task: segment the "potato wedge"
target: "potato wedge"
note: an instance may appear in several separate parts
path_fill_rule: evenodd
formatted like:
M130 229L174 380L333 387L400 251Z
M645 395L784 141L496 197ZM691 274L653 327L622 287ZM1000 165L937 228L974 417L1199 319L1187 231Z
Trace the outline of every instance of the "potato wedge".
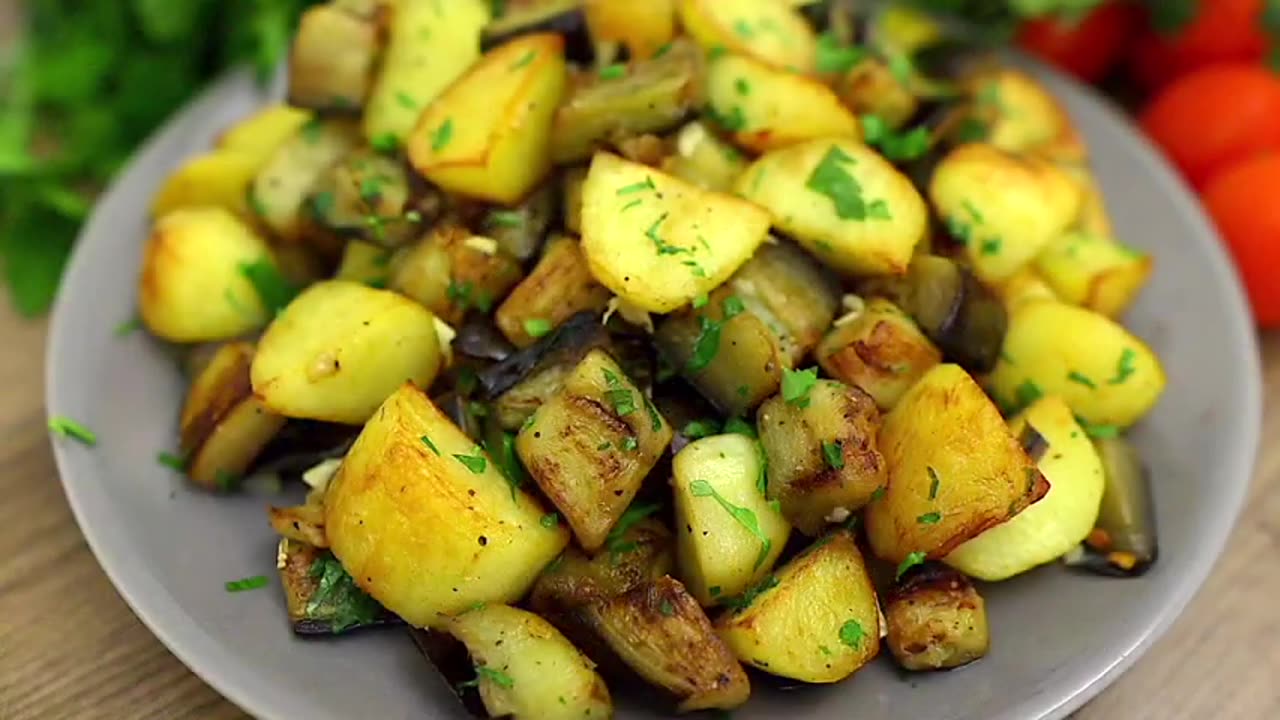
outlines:
M842 522L869 502L886 484L886 462L876 445L881 419L873 400L861 390L831 380L819 380L807 393L794 401L778 395L765 402L756 413L760 442L768 458L768 498L779 501L784 516L802 533L812 536L820 534L828 524Z
M530 595L530 607L541 614L551 616L576 609L600 600L621 595L648 582L656 581L671 572L674 564L673 539L670 531L659 520L649 517L623 528L626 519L619 522L606 545L593 555L588 556L576 547L570 547L540 575ZM656 511L657 507L651 504L641 505L637 503L624 514L624 518Z
M1044 498L1005 523L992 528L959 546L945 557L945 562L968 575L987 581L1003 580L1059 558L1081 543L1095 526L1105 483L1101 459L1089 438L1073 417L1070 409L1060 397L1050 396L1039 400L1008 423L1016 437L1030 426L1048 442L1048 449L1037 465L1051 487Z
M1057 395L1063 398L1074 413L1089 424L1125 428L1136 422L1152 408L1164 390L1167 378L1158 358L1145 343L1119 324L1098 313L1059 302L1033 302L1019 307L1012 315L1000 360L986 381L993 397L1007 408L1018 409L1045 395Z
M301 16L289 56L289 76L288 97L290 105L324 111L355 113L360 112L370 91L375 67L382 48L381 32L376 17L364 17L348 12L336 4L325 4L308 8Z
M251 369L254 394L270 409L285 416L351 424L364 423L406 380L425 388L431 384L441 366L441 353L433 315L415 303L392 292L379 290L355 283L335 280L317 283L302 293L278 316L263 335Z
M220 150L239 152L258 157L263 163L276 148L292 137L313 118L313 113L284 104L273 104L265 107L224 130L216 142L215 147Z
M1034 264L1016 273L1004 281L994 285L993 289L1005 307L1008 315L1012 315L1021 304L1042 300L1061 301L1054 290L1036 270Z
M594 670L595 664L580 652L551 624L533 613L505 605L487 605L454 616L444 628L465 645L476 668L479 693L490 717L509 717L515 720L549 720L595 718L603 720L612 717L613 709L609 692L603 680Z
M574 315L582 311L603 312L611 296L610 292L596 281L592 276L578 242L571 237L559 236L549 241L541 258L527 277L516 286L495 313L495 322L505 337L518 347L527 347Z
M891 410L906 391L943 359L941 353L921 331L914 321L888 299L875 297L866 301L864 309L850 321L835 326L818 345L815 356L824 371L832 377L866 392L881 410Z
M169 176L153 198L151 212L155 218L181 208L212 206L224 208L240 217L249 217L250 211L246 192L261 164L261 159L243 151L215 150L189 159Z
M966 372L956 365L946 364L935 367L908 391L885 418L879 436L879 447L888 465L888 488L883 497L871 503L865 516L868 538L876 556L898 564L911 558L941 558L962 543L1007 520L1044 496L1049 486L985 394Z
M489 4L483 0L398 0L394 3L388 41L379 72L365 110L362 133L369 142L391 137L402 145L407 141L421 113L430 104L480 57L480 40L482 29L489 19Z
M560 390L540 407L520 431L515 448L532 477L569 523L581 547L592 552L600 547L671 440L672 431L643 393L606 352L592 349L565 380Z
M676 135L675 142L676 153L666 157L660 167L663 171L705 189L721 192L731 192L735 181L748 165L745 158L738 150L715 135L704 121L697 121L686 124Z
M195 483L207 489L227 491L236 487L244 473L263 449L285 424L285 418L269 411L252 392L249 373L254 354L253 346L245 342L233 342L221 346L192 383L183 406L180 422L180 450L187 463L187 473Z
M149 331L167 341L189 343L227 340L263 327L269 319L267 310L243 268L256 263L274 264L268 244L254 230L223 207L199 207L181 209L168 213L157 221L145 248L139 285L139 313Z
M928 228L928 212L924 201L909 179L873 150L852 139L817 139L763 155L740 176L735 190L748 200L768 209L774 225L795 239L826 264L845 273L860 275L904 275L917 244L923 239Z
M563 38L555 33L523 36L490 51L422 112L407 143L408 159L419 173L448 192L504 204L515 204L534 188L550 170L550 140L553 117L566 91L567 79Z
M778 69L746 56L727 54L710 61L707 70L707 92L711 115L722 128L731 133L735 144L754 152L761 153L818 138L848 138L855 142L861 140L862 133L859 121L830 88L813 78Z
M576 612L574 617L627 666L649 683L673 695L678 701L677 712L709 709L731 709L745 703L750 693L750 681L733 654L718 637L700 606L678 581L665 577L636 588L622 595L595 603Z
M1059 168L1075 181L1081 193L1082 200L1080 212L1072 228L1086 234L1103 239L1116 237L1102 190L1092 170L1084 163L1059 163Z
M768 234L768 214L759 208L730 195L703 190L674 177L608 153L596 153L583 189L582 246L593 274L605 286L630 303L650 312L668 313L727 280L752 255Z
M940 564L930 563L910 571L897 581L886 599L885 616L887 627L887 644L895 659L904 669L914 671L947 669L961 666L985 656L990 643L985 603L966 577Z
M1035 259L1034 266L1062 300L1095 311L1112 318L1122 315L1146 283L1153 269L1153 258L1115 242L1078 233L1068 233L1046 246Z
M1077 185L1055 165L1039 158L1013 155L992 145L970 144L956 148L939 163L930 182L929 195L935 209L946 224L952 237L961 243L979 278L992 283L1003 281L1031 262L1039 252L1068 228L1078 215L1081 199Z
M760 450L752 439L740 434L723 434L702 439L687 445L673 459L671 484L674 490L677 534L677 561L689 592L704 606L719 604L725 598L739 595L767 576L785 546L791 529L780 512L767 501L762 491L765 470Z
M879 653L880 637L879 611L875 591L851 531L840 527L814 542L810 548L786 564L748 597L740 599L744 606L726 613L715 622L718 634L742 661L767 673L811 683L834 683L846 678L871 661Z
M495 240L474 235L464 227L444 222L434 228L430 234L392 262L390 288L416 301L450 324L460 324L471 308L487 313L521 278L520 265L515 259L500 249Z
M540 521L547 511L532 497L509 482L490 458L451 422L416 388L406 383L391 395L366 425L328 487L326 498L326 530L333 552L363 590L411 624L420 627L441 627L449 616L480 602L511 602L523 596L543 567L565 548L570 538L567 529L558 525L544 527Z
M590 34L595 42L616 43L626 47L630 58L640 60L649 59L672 40L676 32L676 0L651 0L647 2L634 2L630 0L583 0L583 9Z
M358 128L352 123L344 120L312 120L301 127L297 133L279 146L256 175L250 188L249 201L254 212L271 231L283 241L294 243L301 242L307 220L305 200L321 175L356 146L359 140Z
M1079 162L1084 160L1086 151L1067 114L1052 94L1037 81L1023 71L1006 66L977 74L965 80L966 90L974 98L979 114L988 129L987 142L1010 153L1035 154L1048 159Z
M679 12L682 25L705 49L723 48L732 52L745 54L778 68L802 74L813 70L816 56L817 39L812 28L797 10L777 0L737 0L728 3L717 0L679 0Z

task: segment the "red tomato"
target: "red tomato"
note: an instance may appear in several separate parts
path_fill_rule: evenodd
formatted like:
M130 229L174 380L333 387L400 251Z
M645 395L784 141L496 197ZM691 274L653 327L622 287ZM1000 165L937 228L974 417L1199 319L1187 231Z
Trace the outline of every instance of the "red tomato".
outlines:
M1024 23L1018 33L1018 44L1024 49L1087 82L1095 82L1103 79L1119 59L1140 19L1140 11L1136 7L1125 4L1109 3L1096 9L1077 21L1061 18L1048 17Z
M1204 202L1228 245L1246 285L1257 323L1264 328L1280 326L1280 204L1273 200L1280 195L1280 154L1270 153L1248 159L1224 169L1209 182L1203 193Z
M1139 121L1149 136L1162 147L1189 180L1199 188L1215 170L1231 162L1247 158L1262 150L1280 149L1280 79L1261 65L1235 63L1203 68L1177 80L1163 91L1142 113Z
M1130 68L1135 79L1149 89L1156 89L1190 71L1215 62L1232 61L1258 62L1264 55L1269 44L1260 19L1265 0L1199 0L1194 20L1170 34L1163 34L1153 29L1146 29L1134 42Z

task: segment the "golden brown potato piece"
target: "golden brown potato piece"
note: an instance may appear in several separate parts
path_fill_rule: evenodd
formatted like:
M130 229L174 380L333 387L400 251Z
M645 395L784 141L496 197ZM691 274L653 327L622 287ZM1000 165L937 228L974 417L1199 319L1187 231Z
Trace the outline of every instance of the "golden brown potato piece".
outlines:
M597 42L618 43L626 47L631 58L641 60L650 58L672 40L676 31L675 0L648 0L644 3L631 0L583 0L583 7L588 28L592 38Z
M216 143L217 149L247 153L265 161L274 149L290 138L308 122L312 119L313 113L281 103L267 106L227 128L219 137Z
M824 371L842 382L859 388L871 396L881 410L891 410L906 391L942 360L941 352L920 330L915 322L890 301L882 298L872 298L866 302L863 311L850 321L834 327L820 343L815 354Z
M456 614L479 602L512 602L524 596L541 570L569 543L569 532L559 524L541 523L547 512L537 500L509 481L487 455L432 404L420 390L406 383L371 417L329 485L325 500L327 533L333 551L360 588L414 626L438 628L448 614Z
M817 540L739 602L742 606L725 614L715 622L719 635L741 660L768 673L811 683L834 683L848 677L873 659L879 652L880 637L879 612L875 591L851 531L842 527Z
M550 148L552 120L565 92L567 83L563 36L547 33L522 36L490 51L423 111L407 144L409 160L421 175L448 192L504 204L515 204L541 181L551 167Z
M540 407L520 432L516 442L517 453L541 489L562 513L583 548L592 552L600 547L669 443L673 432L642 392L606 352L594 349L581 361L559 391Z
M357 113L361 110L372 84L374 68L381 49L380 29L375 18L364 18L348 12L333 4L314 6L304 12L299 22L290 54L288 99L291 105L319 110Z
M888 465L888 489L883 497L871 503L865 517L869 542L876 555L895 564L914 558L941 558L961 543L1010 518L1045 495L1049 485L1005 423L998 410L969 375L957 365L945 364L935 367L907 392L885 419L879 435L879 448Z
M828 380L819 380L801 397L788 399L778 395L765 402L757 413L760 440L768 458L768 497L779 501L784 515L800 531L811 536L821 533L828 523L842 522L869 502L886 484L886 463L877 447L880 414L871 398L861 390Z
M464 227L446 223L438 226L426 237L393 261L390 288L418 302L446 322L455 325L461 323L468 311L473 308L487 314L521 279L520 265L513 257L500 249L494 240L473 234Z
M989 648L989 634L984 601L966 576L939 563L928 563L909 571L897 581L888 596L885 611L888 632L887 643L894 657L903 668L914 671L947 669L961 666L983 657Z
M860 116L869 114L878 116L891 129L902 128L916 113L919 103L909 87L891 69L888 63L878 58L870 57L860 62L837 81L836 88L842 102Z
M684 29L707 51L719 48L747 55L778 68L800 73L812 71L815 62L817 39L811 26L796 9L776 0L735 0L729 3L718 0L679 0L679 15Z
M273 505L268 507L268 518L273 529L283 537L318 548L327 548L329 544L325 529L324 488L309 490L304 504L287 507L278 507Z
M243 474L266 445L284 425L285 418L270 411L254 396L250 381L250 370L254 355L253 346L245 341L222 345L195 379L187 394L180 419L180 446L182 457L186 459L188 476L197 484L208 489L227 491L237 486Z
M731 709L745 703L751 693L749 680L736 658L718 637L698 603L679 582L668 576L640 586L622 595L590 605L575 613L578 619L624 663L649 683L673 695L679 701L678 712L708 709Z
M1024 303L1045 300L1056 301L1060 300L1052 288L1039 274L1033 265L1025 268L1003 282L993 286L993 290L999 297L1006 309L1007 315L1011 317L1018 308Z
M1037 256L1034 266L1062 300L1090 309L1112 318L1122 315L1145 285L1153 269L1153 258L1116 242L1079 233L1068 233L1050 244Z
M1021 70L1001 67L973 75L965 81L967 92L973 97L977 113L988 129L988 142L1008 152L1023 154L1034 154L1054 161L1081 162L1085 158L1086 150L1068 115L1051 93L1036 80Z
M572 316L583 311L603 312L612 294L597 282L591 274L578 242L571 237L559 236L549 241L543 255L528 276L516 286L495 313L495 322L504 335L517 347L527 347Z
M530 595L530 606L540 614L549 615L569 611L600 600L621 595L645 583L658 580L671 571L674 563L671 532L659 521L650 517L623 528L626 520L621 520L604 547L590 557L575 547L570 547L540 575ZM636 503L623 517L636 517L657 510L657 506Z

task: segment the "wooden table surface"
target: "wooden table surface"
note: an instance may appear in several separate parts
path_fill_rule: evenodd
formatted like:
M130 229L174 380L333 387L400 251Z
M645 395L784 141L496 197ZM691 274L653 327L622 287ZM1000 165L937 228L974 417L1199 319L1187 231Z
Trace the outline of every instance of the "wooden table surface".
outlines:
M57 478L44 425L43 389L44 323L22 322L5 306L0 308L0 394L0 720L179 718L220 719L245 717L189 671L162 646L131 613L97 565L71 515ZM1174 720L1280 718L1280 613L1276 603L1280 581L1280 450L1263 449L1250 499L1229 546L1206 587L1162 641L1128 673L1076 716L1081 719ZM1263 339L1268 394L1280 391L1280 334ZM1267 406L1264 438L1280 437L1280 403Z

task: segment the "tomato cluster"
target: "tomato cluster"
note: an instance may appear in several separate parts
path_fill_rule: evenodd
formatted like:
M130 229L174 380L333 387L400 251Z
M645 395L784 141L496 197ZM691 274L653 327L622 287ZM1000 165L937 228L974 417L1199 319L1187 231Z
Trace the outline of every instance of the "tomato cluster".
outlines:
M1160 27L1163 20L1133 2L1112 0L1079 19L1046 18L1025 23L1017 37L1021 47L1085 81L1096 82L1121 74L1151 95L1138 117L1141 126L1199 193L1227 243L1247 284L1257 321L1262 327L1280 326L1280 286L1272 260L1280 261L1280 204L1273 199L1280 193L1280 3L1276 0L1199 0L1191 4L1167 2L1164 7L1181 4L1189 11L1172 27Z

